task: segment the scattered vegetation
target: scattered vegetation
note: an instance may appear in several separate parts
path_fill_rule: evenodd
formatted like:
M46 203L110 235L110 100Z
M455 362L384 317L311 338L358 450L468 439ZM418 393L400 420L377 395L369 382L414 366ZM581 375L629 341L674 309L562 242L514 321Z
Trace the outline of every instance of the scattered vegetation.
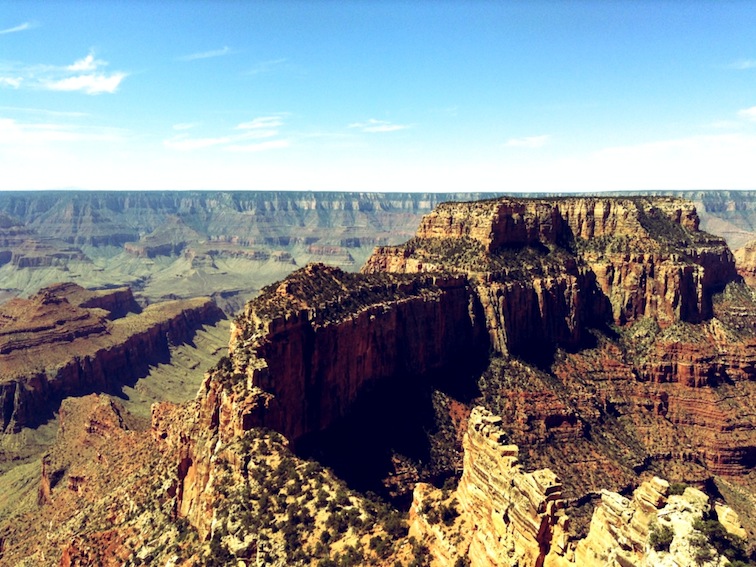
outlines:
M746 552L745 542L740 538L729 533L720 522L712 518L698 520L693 524L694 532L689 541L696 551L694 557L698 565L702 565L714 559L716 553L727 558L733 567L742 567L756 564L750 561Z
M659 552L663 551L668 552L674 537L674 531L670 526L654 524L651 528L649 536L649 544L655 551Z

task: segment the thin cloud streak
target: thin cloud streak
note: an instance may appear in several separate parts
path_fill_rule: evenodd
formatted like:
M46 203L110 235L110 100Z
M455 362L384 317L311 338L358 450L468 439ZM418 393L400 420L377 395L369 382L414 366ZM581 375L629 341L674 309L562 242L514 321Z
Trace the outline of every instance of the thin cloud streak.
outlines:
M190 54L185 56L179 57L179 60L184 61L192 61L212 58L219 57L227 55L234 53L228 46L224 46L224 47L220 49L212 50Z
M39 115L39 114L58 117L81 118L90 116L89 113L73 111L58 111L45 109L24 107L8 106L0 106L0 111L10 111L28 114L34 114Z
M0 77L0 86L6 86L10 87L14 89L18 89L21 85L24 79L20 77Z
M14 27L8 28L0 31L0 35L15 33L31 29L36 26L30 22L25 22L21 24Z
M271 116L267 116L255 118L251 121L238 124L234 129L242 130L261 129L266 128L264 129L276 128L280 127L283 123L281 116L275 115Z
M9 118L0 118L0 145L8 145L12 146L31 145L36 146L54 143L118 141L123 139L123 131L104 128L83 128L64 124L46 123L25 123Z
M411 127L411 125L399 124L394 124L388 121L373 119L372 118L364 122L357 122L349 124L348 128L358 129L363 132L370 133L381 133L392 132L407 129Z
M259 63L249 70L244 73L246 75L255 75L259 74L266 73L283 64L287 62L286 58L273 59L275 60L264 61Z
M738 112L738 115L748 120L752 121L756 121L756 106L754 106L749 108L743 109Z
M232 129L235 133L213 137L192 137L187 133L180 133L163 141L163 145L169 149L181 151L190 151L215 147L221 148L228 151L242 151L251 152L269 149L288 147L290 142L281 139L271 140L280 134L279 127L283 125L283 115L273 115L254 118L253 120L241 123ZM174 130L187 130L193 125L174 125ZM245 143L265 139L265 142Z
M746 70L756 68L756 60L748 59L744 59L737 61L727 66L731 69L742 70Z

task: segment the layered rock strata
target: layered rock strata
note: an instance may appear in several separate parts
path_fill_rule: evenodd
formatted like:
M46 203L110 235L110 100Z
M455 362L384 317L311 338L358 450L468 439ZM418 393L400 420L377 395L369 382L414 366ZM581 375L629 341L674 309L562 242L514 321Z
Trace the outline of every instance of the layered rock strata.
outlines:
M232 325L228 364L231 381L224 386L234 394L261 391L260 403L255 402L255 411L241 417L240 430L255 426L270 426L295 441L307 434L323 430L346 413L361 393L373 383L391 377L413 377L457 367L482 353L479 344L484 333L481 316L464 278L450 275L413 277L394 275L359 276L317 264L300 270L279 284L270 287L250 303ZM221 372L207 382L208 396L227 397L219 388Z
M566 503L561 497L561 483L552 471L545 469L527 473L518 461L518 446L506 443L502 420L481 407L475 407L471 413L464 441L464 470L457 489L449 496L427 484L417 484L410 514L410 534L427 546L435 567L463 562L474 567L526 566L557 567L596 565L645 567L702 564L703 551L712 565L721 565L723 559L700 532L702 520L710 516L710 498L698 489L687 487L682 494L670 495L670 485L666 480L654 477L642 483L629 498L608 490L600 490L600 501L593 514L588 533L582 540L571 537L568 532L570 521L564 510ZM736 537L746 537L737 515L727 506L717 502L716 510L722 526Z
M113 390L140 377L150 365L166 359L169 345L189 341L202 325L217 322L223 315L210 299L202 298L154 304L141 311L129 289L90 292L74 284L64 284L44 289L30 299L14 299L0 307L0 423L3 431L17 431L24 426L34 426L48 417L62 397L96 391Z
M412 532L441 566L466 558L474 565L508 565L673 564L678 548L695 530L674 526L669 551L649 552L654 520L660 524L673 500L662 480L641 481L660 471L705 485L724 475L745 497L731 499L746 508L753 493L753 368L750 361L756 301L736 280L731 256L722 241L698 231L694 211L682 201L642 199L509 200L441 207L405 247L379 248L362 274L350 274L320 265L308 266L262 292L233 323L229 355L209 371L196 401L177 407L167 403L154 406L150 442L168 473L150 488L162 516L199 537L185 548L233 551L233 560L251 561L263 548L256 527L265 523L266 537L277 538L279 564L303 565L327 558L309 526L315 524L353 535L345 508L355 523L371 518L352 496L334 497L324 487L322 499L338 518L300 518L303 491L312 493L328 473L298 475L309 467L298 461L283 468L276 448L268 466L261 466L277 436L257 428L272 427L296 442L335 424L382 381L459 375L467 363L491 356L490 365L477 382L478 399L447 397L454 428L465 431L462 479L453 493L418 484L411 510ZM98 557L91 548L126 537L144 544L150 516L144 511L117 506L107 512L122 528L103 527L84 533L84 521L67 557ZM594 526L585 524L586 539L572 531L580 506L594 494L601 497ZM694 492L676 508L682 526L705 516L707 503ZM397 532L400 550L386 551L384 564L422 550ZM39 491L44 510L60 491L51 480ZM383 549L383 534L363 534L360 546ZM274 498L281 518L261 519ZM80 486L77 474L66 479L70 492ZM612 265L617 278L597 267ZM155 547L154 558L170 559ZM713 368L689 371L689 364ZM490 410L469 409L484 402Z
M756 240L748 242L741 247L734 251L734 256L736 261L738 272L744 279L748 285L753 287L756 286Z
M464 471L456 492L457 507L464 521L464 540L460 546L454 546L449 538L443 546L437 543L444 540L444 529L440 525L435 531L427 516L433 505L426 505L422 496L427 490L427 485L418 485L412 510L410 533L422 540L428 535L436 541L429 547L440 557L442 564L446 559L451 564L456 557L467 556L473 565L481 566L514 565L541 565L553 547L562 553L566 540L567 519L563 511L565 503L561 498L561 484L555 474L547 469L526 473L518 460L518 446L505 443L501 420L480 406L472 410L464 440Z
M683 200L667 198L601 199L575 198L552 200L523 200L505 199L459 204L443 204L422 220L416 238L401 246L378 248L362 270L366 273L385 271L409 273L430 272L441 269L465 272L476 285L486 307L493 345L503 352L518 349L511 336L548 339L569 346L577 341L580 329L592 320L605 318L607 311L618 325L630 323L651 316L664 325L679 320L696 322L712 316L711 294L737 277L733 258L723 239L699 231L695 208ZM535 334L527 334L527 321L543 320ZM525 322L526 332L513 332Z

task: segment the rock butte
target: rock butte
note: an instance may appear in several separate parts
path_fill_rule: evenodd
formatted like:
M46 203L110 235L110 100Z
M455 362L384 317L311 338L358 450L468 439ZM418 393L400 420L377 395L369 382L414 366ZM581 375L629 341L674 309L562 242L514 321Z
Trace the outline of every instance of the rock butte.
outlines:
M695 551L689 542L695 520L710 514L710 498L693 487L674 497L663 477L716 486L732 509L719 502L719 515L732 531L753 536L754 465L756 461L754 354L756 350L756 301L737 275L733 258L723 239L699 231L695 208L683 200L667 198L573 198L569 199L506 199L442 205L423 219L416 236L403 246L377 248L359 275L320 265L310 265L262 291L233 323L228 356L209 372L195 402L179 406L164 403L153 408L152 436L144 444L160 454L161 488L151 495L174 521L188 521L200 537L195 544L181 544L185 557L207 557L210 549L235 549L239 559L252 561L263 545L238 546L262 530L273 541L264 548L273 565L306 564L281 534L233 521L227 506L257 506L262 484L255 477L259 427L278 429L294 443L335 425L379 383L401 374L406 380L429 380L481 361L489 366L478 381L480 409L461 399L447 404L458 409L454 424L464 441L458 450L464 473L452 494L418 483L410 513L411 532L437 566L465 558L473 565L685 565ZM63 564L103 559L105 546L113 557L144 536L143 512L128 516L115 514L109 528L77 533L76 545L63 552ZM654 522L669 524L674 534L667 552L648 547ZM579 504L594 495L601 499L583 533L572 530ZM18 558L24 545L5 524L0 552ZM73 486L42 488L42 513ZM386 557L409 560L409 542L400 539ZM441 504L452 522L441 527L428 514ZM168 562L172 553L163 547L149 557ZM333 552L346 552L341 534ZM366 537L383 537L378 524ZM257 495L234 499L244 488Z

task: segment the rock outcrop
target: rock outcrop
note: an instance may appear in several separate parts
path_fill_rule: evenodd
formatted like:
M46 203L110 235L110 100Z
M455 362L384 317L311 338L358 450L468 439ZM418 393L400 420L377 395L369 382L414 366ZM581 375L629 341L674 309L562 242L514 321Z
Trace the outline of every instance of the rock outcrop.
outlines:
M457 276L435 276L413 277L388 275L358 276L321 265L309 265L277 285L264 290L233 323L229 352L232 376L246 392L260 388L265 394L265 405L259 407L259 413L242 416L243 430L253 426L268 426L281 432L294 442L306 434L323 430L348 411L359 395L371 384L382 379L400 376L412 377L452 369L470 361L480 349L477 345L483 333L482 322L464 278ZM208 388L216 388L216 380L208 380ZM240 387L231 385L230 390L235 391Z
M212 324L224 316L210 299L202 298L154 304L141 311L129 289L90 292L74 284L63 284L44 289L30 299L14 299L0 307L0 425L3 431L14 432L25 426L35 426L47 419L63 397L97 391L117 390L121 385L133 382L146 371L149 365L166 359L169 345L189 341L203 324Z
M734 251L734 255L737 266L738 272L744 279L747 284L753 287L756 287L756 240L748 242L741 247Z
M488 312L494 346L507 353L513 326L541 319L547 322L538 325L537 333L560 344L575 345L577 331L596 318L603 318L608 308L616 324L628 324L649 316L665 326L679 320L697 322L712 316L711 295L737 277L733 258L723 239L701 232L694 207L681 199L644 198L618 199L574 198L553 200L525 200L505 199L459 204L443 204L422 220L415 239L397 248L378 248L362 270L367 273L383 271L411 273L444 269L464 272L481 285L480 296L491 296ZM518 332L531 341L533 334Z
M724 560L717 545L709 540L703 520L711 515L710 497L698 489L687 487L680 493L671 496L669 482L656 476L640 484L630 498L603 489L586 537L578 539L568 533L570 521L565 512L566 503L561 497L561 484L555 474L547 469L526 473L518 460L519 447L506 443L501 419L479 406L471 412L464 444L464 470L457 489L450 495L427 484L417 484L410 514L410 534L427 546L434 566L450 565L461 562L477 567L522 566L559 567L595 565L625 567L642 567L704 564L721 565ZM745 537L737 516L728 506L716 504L720 525L737 537ZM729 558L735 558L733 547Z
M433 508L427 485L417 486L411 514L410 533L420 540L431 539L430 548L440 564L452 564L457 557L466 556L474 566L525 565L543 565L553 546L561 555L566 544L566 517L563 510L565 503L561 498L561 484L555 474L547 469L526 473L518 460L518 447L505 442L500 418L477 406L471 413L464 441L464 471L456 492L457 507L463 521L455 527L461 531L458 545L453 544L454 539L446 535L443 526L433 527L438 521L438 510ZM436 522L430 520L435 514Z
M164 403L153 407L149 449L160 453L161 479L152 488L162 520L195 534L184 555L196 559L215 552L226 561L249 561L267 553L283 566L333 560L332 552L353 563L407 561L426 550L437 564L568 566L589 564L668 565L708 556L724 564L703 531L713 520L710 498L692 487L676 496L657 475L703 487L718 486L751 538L756 450L754 433L756 298L738 279L730 252L722 240L700 231L694 208L678 199L506 199L442 206L423 221L416 237L403 246L378 248L360 275L311 264L262 291L233 322L228 355L209 371L195 401L181 406ZM412 540L405 539L401 528L371 531L371 507L357 495L333 494L331 474L284 455L284 434L295 449L342 423L385 384L419 384L433 422L422 432L426 458L440 463L436 478L418 464L398 481L407 484L454 475L462 453L462 476L455 491L417 483L410 512ZM126 517L113 512L116 527L102 522L73 540L63 557L100 560L95 548L126 541L141 543L150 515L140 507ZM94 338L117 323L146 315L150 310L111 321L102 308L87 316L71 311L80 332ZM46 466L37 496L44 509L58 499L53 467ZM165 536L138 559L170 560L163 549L174 536ZM79 474L65 477L69 491L80 487ZM592 520L584 505L601 496ZM411 461L397 449L390 456L399 463ZM721 512L733 532L739 528L731 515ZM380 417L370 428L381 431Z

